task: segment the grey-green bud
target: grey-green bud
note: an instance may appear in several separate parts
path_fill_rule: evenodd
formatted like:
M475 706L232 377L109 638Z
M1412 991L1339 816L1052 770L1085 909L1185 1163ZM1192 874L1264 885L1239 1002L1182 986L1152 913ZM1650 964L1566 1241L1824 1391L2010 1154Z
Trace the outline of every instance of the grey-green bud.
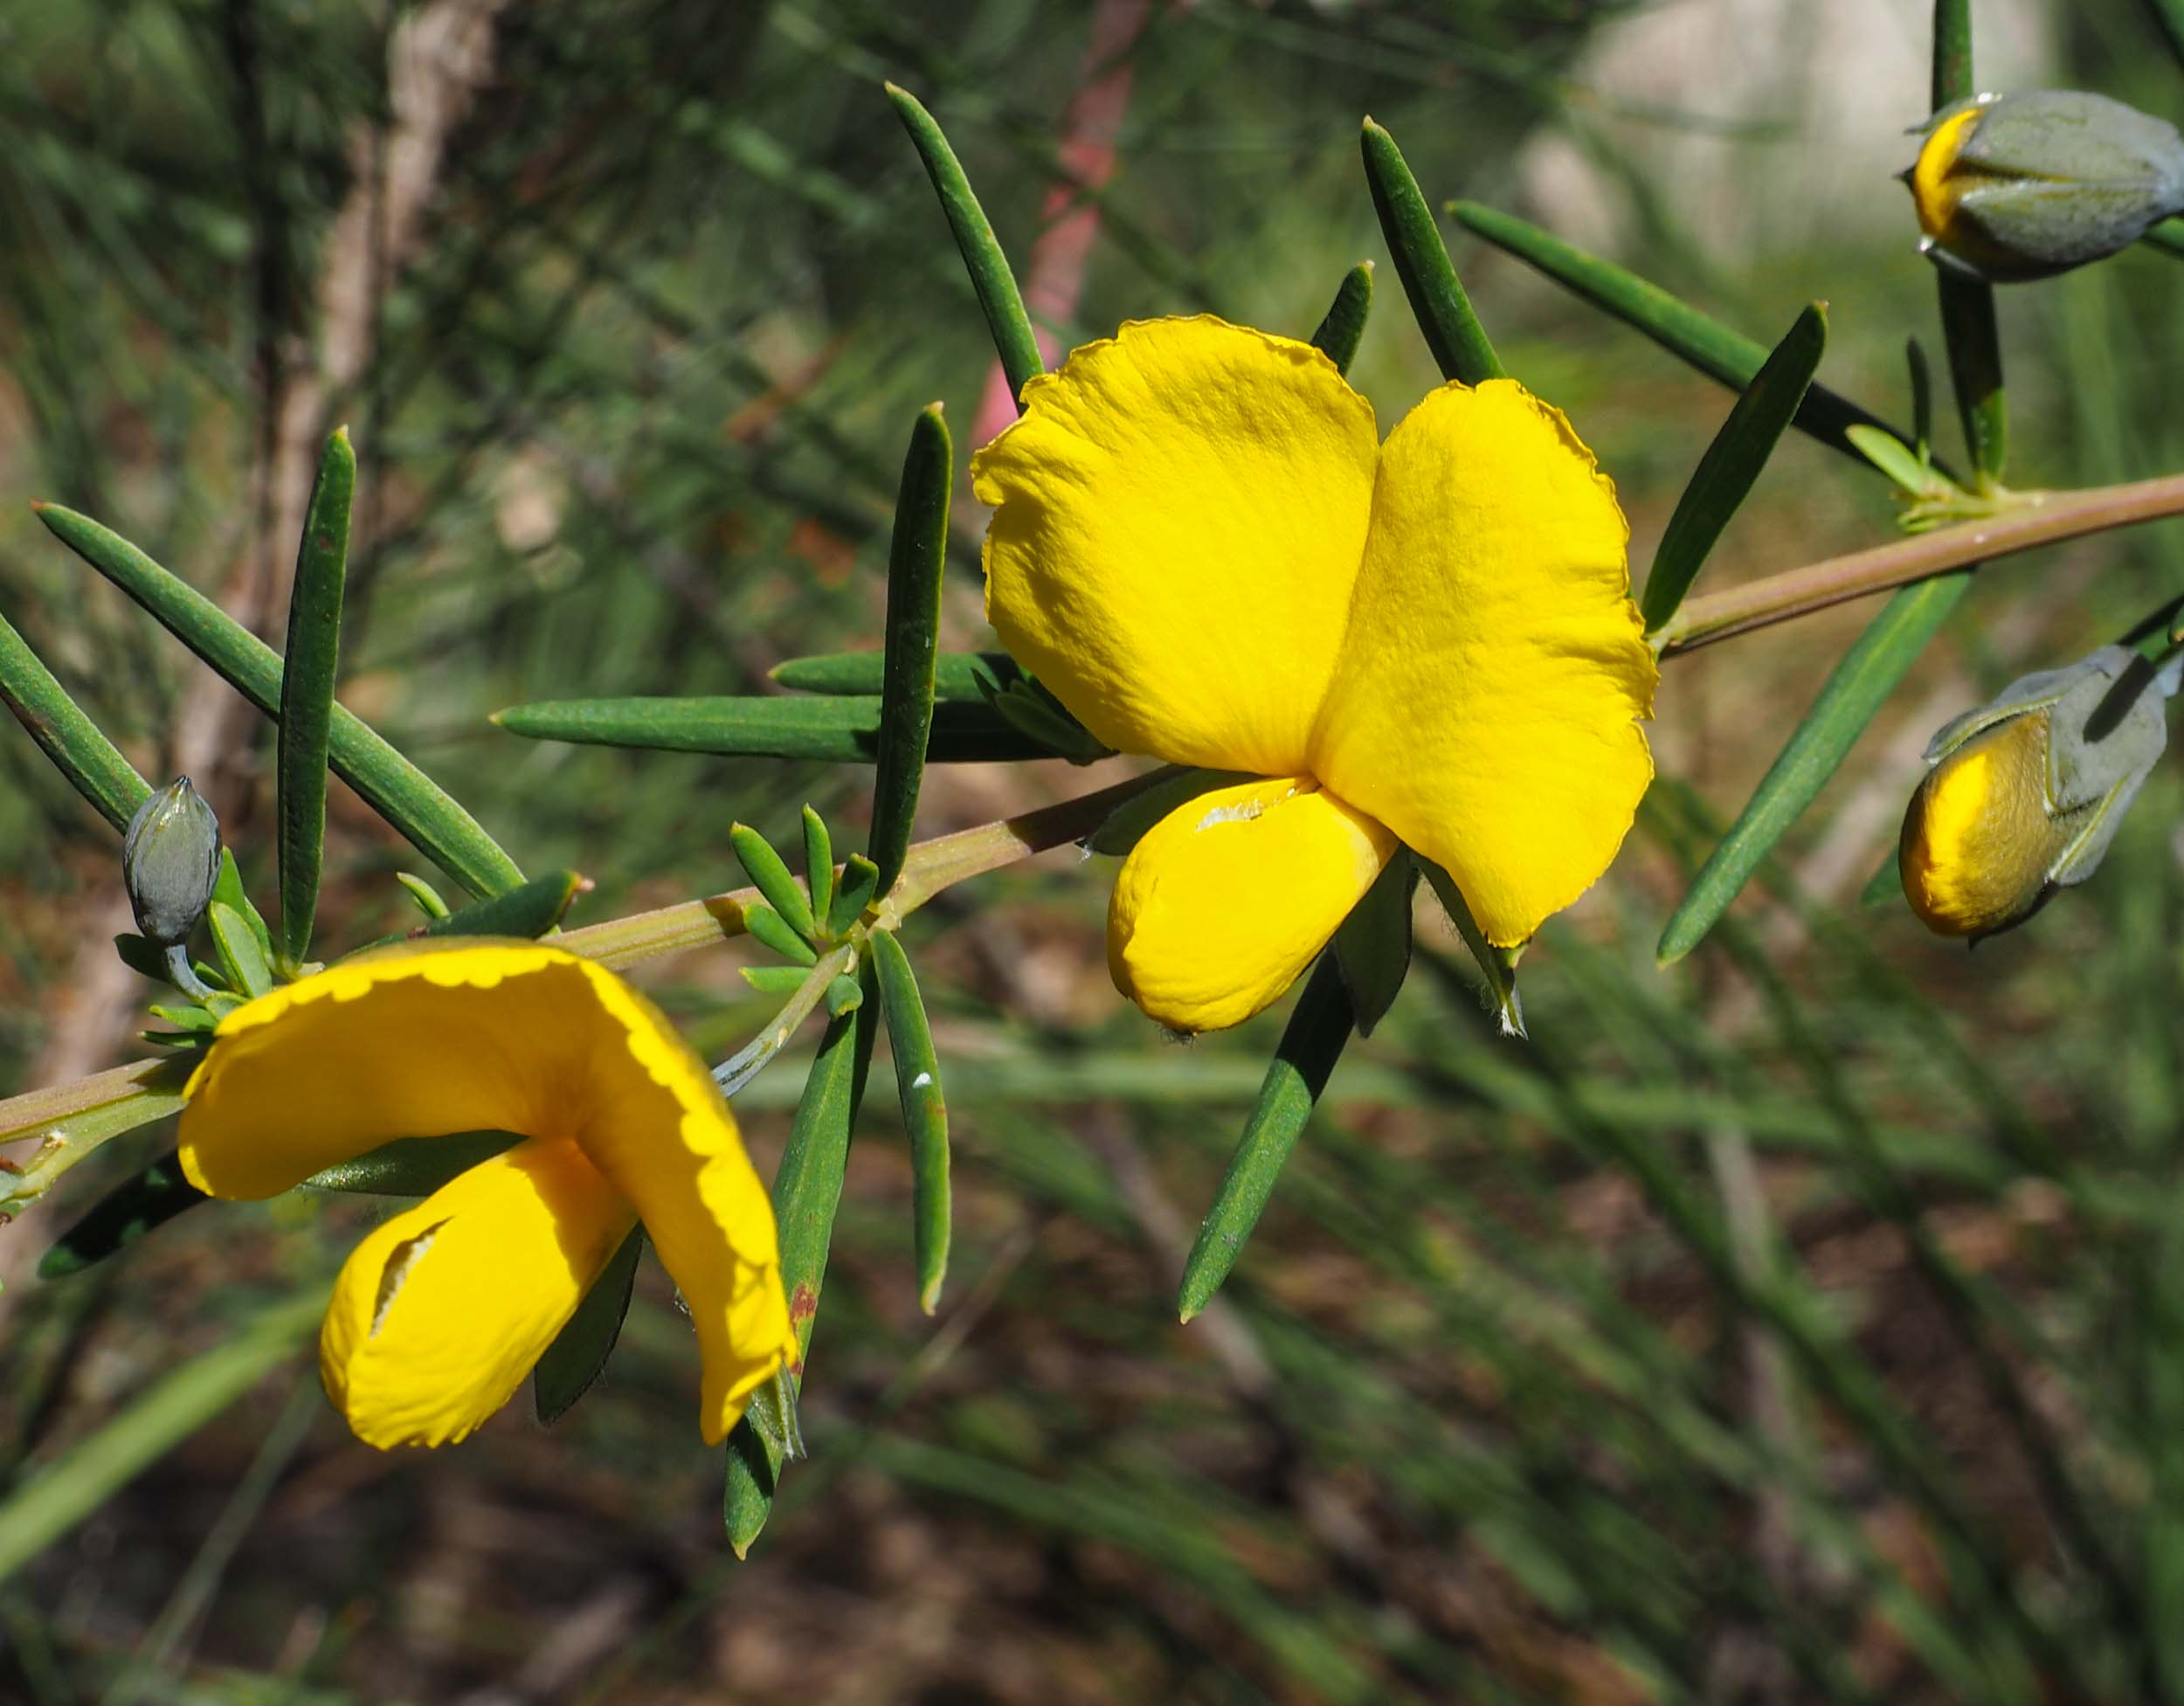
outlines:
M184 943L210 903L220 867L220 835L218 817L185 776L149 798L135 814L124 835L123 866L126 886L141 935L162 949Z
M1946 108L1929 121L1917 161L1907 174L1925 239L1921 245L1934 259L1994 283L2037 280L2114 253L2139 239L2154 223L2184 210L2184 139L2172 125L2104 96L2079 91L2031 91L2000 96L1987 95Z

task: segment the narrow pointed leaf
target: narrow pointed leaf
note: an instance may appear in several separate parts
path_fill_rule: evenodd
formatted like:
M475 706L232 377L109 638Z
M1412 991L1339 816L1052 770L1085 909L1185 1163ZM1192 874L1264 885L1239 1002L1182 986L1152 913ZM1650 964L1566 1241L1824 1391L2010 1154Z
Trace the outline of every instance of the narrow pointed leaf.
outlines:
M741 974L748 984L757 992L766 995L785 997L792 995L801 987L809 972L803 968L795 966L757 966L743 968Z
M1944 266L1935 269L1946 352L1962 429L1980 484L1999 481L2007 459L2007 411L1993 287ZM1935 0L1930 91L1934 112L1977 95L1970 0Z
M799 1354L792 1379L801 1385L823 1285L854 1118L863 1094L879 1020L875 974L867 962L858 977L867 998L854 1012L835 1017L827 1029L805 1083L772 1190L784 1287ZM760 1437L756 1428L739 1423L728 1444L724 1517L730 1544L739 1558L745 1556L770 1516L783 1454Z
M1110 750L1088 730L1039 683L1029 679L1018 681L991 697L988 706L1007 724L1049 756L1059 756L1083 764L1111 755Z
M1334 951L1351 1003L1356 1027L1361 1035L1368 1035L1391 1007L1407 974L1412 950L1412 896L1418 878L1417 864L1407 851L1400 850L1339 928L1334 939Z
M1471 202L1453 203L1451 211L1457 222L1639 331L1694 368L1733 390L1743 390L1754 380L1768 356L1766 348L1620 266L1586 253L1525 221ZM1821 384L1810 386L1793 421L1800 430L1865 464L1865 459L1845 436L1848 426L1866 424L1910 444L1910 437Z
M1727 833L1713 851L1665 927L1657 952L1661 964L1669 964L1689 954L1712 928L1759 864L1833 775L1865 728L1969 587L1970 570L1963 570L1904 588L1895 595L1832 672L1821 692Z
M829 919L833 896L834 870L831 835L822 816L807 803L802 811L802 832L810 908L816 920L823 923Z
M1825 349L1828 328L1823 307L1808 305L1767 358L1702 457L1664 531L1644 588L1641 610L1648 632L1656 631L1674 614L1731 518L1743 503L1804 397Z
M126 966L149 979L163 984L170 982L170 972L163 951L141 936L132 932L119 934L113 940L118 957Z
M477 895L500 893L522 881L522 872L459 804L360 720L336 704L332 713L328 742L330 765L390 825ZM281 661L270 649L205 597L119 535L75 512L51 504L38 507L38 517L54 535L156 618L188 647L266 715L276 715L280 694Z
M1026 382L1045 370L1038 342L1011 267L955 154L935 119L914 96L891 82L885 90L908 131L936 190L984 314L1013 396L1020 400Z
M485 936L532 939L543 936L559 925L576 897L588 887L586 879L575 871L563 869L533 879L499 895L461 908L425 923L420 934L427 937Z
M845 863L828 916L828 933L838 939L848 931L862 916L876 895L878 868L861 854L854 854Z
M781 687L807 693L836 695L874 695L882 692L885 677L885 654L881 651L815 655L787 660L769 671L769 678ZM984 703L989 694L1002 691L1024 678L1022 669L1006 653L942 653L936 655L935 694L937 702Z
M73 700L21 636L5 619L0 619L0 698L71 785L118 831L124 830L151 791L150 787Z
M1372 297L1373 266L1370 260L1358 263L1346 273L1329 309L1310 340L1332 360L1339 371L1346 374L1353 361L1369 317Z
M913 1219L920 1307L929 1315L935 1312L947 1267L951 1233L949 1143L944 1099L926 1012L911 969L893 930L873 933L873 956L881 1000L888 1028L902 1109L909 1139L913 1174Z
M1271 1195L1280 1174L1354 1028L1353 1008L1334 954L1323 954L1308 980L1268 1071L1217 1193L1186 1261L1178 1300L1180 1316L1186 1323L1205 1308L1227 1277Z
M491 720L507 731L527 738L663 750L869 763L879 755L882 700L877 694L813 697L639 697L536 702L499 711ZM1054 756L1053 749L1018 730L986 703L936 705L927 762L1010 762Z
M934 684L953 462L950 437L936 403L922 411L914 426L900 483L890 547L881 732L867 853L878 869L878 891L885 895L899 876L911 839L925 756L935 713Z
M615 1346L633 1293L634 1280L645 1239L641 1226L630 1232L570 1318L538 1360L533 1373L534 1408L539 1423L549 1426L567 1412L599 1378Z
M479 1130L430 1136L392 1139L357 1157L323 1170L303 1181L302 1188L356 1194L417 1197L427 1196L473 1166L501 1153L521 1140L516 1135L499 1130Z
M762 904L746 908L743 921L749 935L761 944L798 966L809 967L817 964L818 956L812 944L792 929L772 908Z
M1433 213L1390 133L1369 118L1363 124L1361 148L1372 198L1397 272L1431 351L1444 377L1475 385L1487 379L1506 376L1457 276Z
M57 1280L81 1271L124 1249L190 1207L212 1198L192 1185L184 1176L177 1152L170 1150L140 1174L107 1192L52 1245L39 1261L37 1272L42 1281Z
M1921 459L1930 455L1932 440L1932 381L1930 363L1922 342L1915 335L1906 339L1906 360L1912 397L1914 450Z
M270 964L275 953L269 926L248 897L241 881L239 869L232 848L223 846L211 901L228 908L245 920L263 956Z
M290 967L308 960L322 860L329 741L337 666L356 462L345 427L328 438L309 500L292 588L280 679L277 755L278 859L280 901L280 960Z
M273 977L260 943L246 921L237 912L216 900L208 906L206 918L222 969L232 989L252 998L268 992L273 988Z
M409 873L397 872L395 875L397 881L410 894L425 914L428 922L443 919L450 915L451 909L434 887L423 878Z
M1495 1013L1503 1036L1522 1038L1526 1035L1517 979L1517 959L1523 950L1495 949L1487 940L1451 876L1439 865L1420 859L1422 869L1445 913L1469 950L1484 980L1489 1009Z
M1903 492L1920 495L1938 487L1934 473L1897 438L1863 425L1848 428L1849 437L1864 456Z
M811 903L771 844L758 831L739 823L730 827L729 839L732 850L764 900L792 930L807 940L817 932Z

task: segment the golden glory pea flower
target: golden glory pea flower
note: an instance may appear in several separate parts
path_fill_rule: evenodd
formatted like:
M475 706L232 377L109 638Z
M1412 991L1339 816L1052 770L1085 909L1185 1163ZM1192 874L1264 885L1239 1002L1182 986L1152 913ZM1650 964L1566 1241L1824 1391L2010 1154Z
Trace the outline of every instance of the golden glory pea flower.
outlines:
M2103 96L2067 89L1981 96L1946 108L1929 121L1916 162L1906 173L1928 253L1938 261L1997 284L2040 279L2111 255L2137 241L2153 224L2184 209L2184 138L2167 122Z
M342 1267L322 1326L320 1364L326 1390L360 1439L377 1447L444 1444L467 1436L507 1402L639 1221L690 1309L703 1363L701 1429L708 1444L722 1440L757 1388L796 1358L770 1204L710 1074L653 1006L606 969L560 949L527 942L475 939L363 955L238 1007L225 1017L186 1089L178 1148L190 1182L216 1198L261 1200L394 1138L498 1129L521 1137L366 1236Z
M2163 700L2177 689L2174 669L2158 672L2125 646L2110 646L2065 668L2035 673L2013 682L1992 701L1944 725L1925 751L1929 772L1909 802L1897 857L1903 888L1914 912L1936 934L1979 939L2024 922L2061 888L2085 881L2098 868L2133 798L2167 743Z
M1276 999L1327 941L1402 843L1447 868L1489 943L1517 947L1605 871L1652 776L1643 731L1657 671L1628 590L1627 526L1611 487L1563 415L1510 380L1441 386L1379 441L1372 407L1313 346L1200 316L1130 323L1025 387L1022 416L973 459L976 494L994 509L985 544L988 617L1012 653L1109 748L1253 777L1191 799L1144 835L1120 871L1109 913L1109 960L1116 985L1159 1023L1188 1033L1238 1024Z

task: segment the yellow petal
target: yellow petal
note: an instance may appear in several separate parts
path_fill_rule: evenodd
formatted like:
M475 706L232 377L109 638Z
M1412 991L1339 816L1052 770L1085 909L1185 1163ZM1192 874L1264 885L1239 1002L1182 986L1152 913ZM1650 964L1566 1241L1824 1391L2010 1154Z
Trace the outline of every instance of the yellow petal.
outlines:
M1940 935L1977 936L1995 933L2029 915L2044 898L2055 863L2084 825L2087 810L2056 813L2048 798L2049 717L2044 708L2008 719L1966 741L1928 772L1909 804L1899 843L1899 872L1910 905L1929 929Z
M779 1272L776 1229L769 1198L743 1147L735 1124L710 1074L652 1004L602 967L579 961L599 1001L624 1026L623 1046L599 1049L594 1063L597 1102L575 1135L593 1164L635 1206L661 1262L681 1291L696 1329L704 1368L700 1424L708 1443L718 1444L742 1413L750 1393L796 1358L797 1350Z
M1626 525L1611 487L1563 416L1510 380L1450 385L1433 392L1396 428L1382 449L1371 529L1340 660L1306 770L1450 873L1491 943L1514 947L1590 885L1613 860L1653 772L1639 719L1648 715L1657 668L1628 594Z
M1109 915L1109 963L1116 986L1158 1021L1180 1033L1217 1029L1240 1023L1275 1001L1325 944L1394 853L1395 839L1378 823L1304 777L1249 782L1201 795L1171 813L1141 839L1119 873Z
M384 1223L361 1243L342 1269L321 1335L321 1366L325 1388L359 1439L384 1449L405 1445L435 1446L464 1439L505 1404L569 1318L634 1223L634 1213L569 1139L533 1139L467 1171L418 1205Z
M1314 715L1328 683L1366 535L1377 446L1372 411L1323 354L1309 345L1202 317L1127 323L1116 337L1078 349L1058 372L1029 382L1023 416L972 459L976 494L996 509L986 535L987 614L1008 649L1108 746L1180 763L1280 776L1301 771Z
M222 1022L207 1060L191 1081L179 1135L183 1169L195 1185L218 1197L264 1198L390 1138L497 1128L529 1136L570 1137L639 1215L694 1314L705 1366L702 1425L709 1441L725 1434L750 1392L794 1356L771 1206L708 1072L654 1007L602 966L543 943L482 942L361 957L242 1006Z

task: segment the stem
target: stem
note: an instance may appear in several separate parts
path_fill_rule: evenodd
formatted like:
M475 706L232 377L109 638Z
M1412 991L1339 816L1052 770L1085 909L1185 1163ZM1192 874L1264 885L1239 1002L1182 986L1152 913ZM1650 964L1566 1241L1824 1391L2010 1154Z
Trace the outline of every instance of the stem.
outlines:
M2020 505L1995 516L1900 540L1689 599L1657 637L1664 659L1833 605L2059 541L2184 514L2184 473L2067 494L2023 494Z

